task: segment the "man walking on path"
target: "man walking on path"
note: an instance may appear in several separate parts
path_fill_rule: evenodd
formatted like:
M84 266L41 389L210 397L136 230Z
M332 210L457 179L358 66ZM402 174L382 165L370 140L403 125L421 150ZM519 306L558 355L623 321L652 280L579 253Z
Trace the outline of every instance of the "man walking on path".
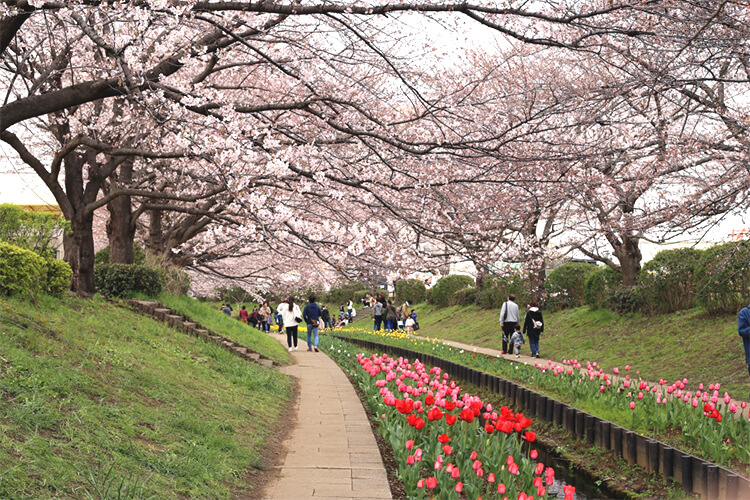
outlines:
M307 337L308 351L319 352L318 346L319 338L319 324L322 311L320 307L316 302L316 297L312 294L308 299L309 303L305 307L303 311L303 319L305 320L307 327Z
M374 324L373 331L378 331L381 329L381 325L383 321L383 305L380 301L376 301L372 309L373 318Z
M750 304L739 312L738 319L738 332L742 339L745 353L745 361L748 366L748 373L750 376Z
M509 294L508 299L502 306L499 319L502 332L502 349L504 354L508 354L512 352L512 347L510 340L515 328L515 326L519 324L520 319L518 306L515 302L515 294Z

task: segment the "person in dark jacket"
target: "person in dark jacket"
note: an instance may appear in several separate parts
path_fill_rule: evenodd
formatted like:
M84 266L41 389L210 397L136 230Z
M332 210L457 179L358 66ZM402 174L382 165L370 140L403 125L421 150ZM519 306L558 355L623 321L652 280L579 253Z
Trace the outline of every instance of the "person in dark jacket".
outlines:
M523 334L528 336L531 352L531 357L535 358L539 358L539 343L540 335L544 330L544 325L542 313L538 306L538 302L534 299L532 299L526 314L523 327Z
M312 295L308 297L308 302L303 311L303 318L307 326L307 337L308 351L319 352L318 346L319 340L319 324L322 313L320 306L316 302L316 297Z
M739 311L738 318L738 332L741 338L742 338L745 355L745 361L748 366L748 374L750 374L750 305Z
M324 306L320 309L322 309L321 318L323 320L324 326L327 329L332 328L331 319L330 313L326 306Z
M393 305L391 301L388 301L385 309L384 316L386 326L385 327L386 330L395 330L397 317L396 309Z

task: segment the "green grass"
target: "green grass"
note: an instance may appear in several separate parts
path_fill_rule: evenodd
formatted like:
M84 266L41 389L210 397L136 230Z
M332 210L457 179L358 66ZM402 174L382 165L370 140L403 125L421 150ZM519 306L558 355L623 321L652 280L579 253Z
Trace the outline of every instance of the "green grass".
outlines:
M593 310L584 307L545 314L545 331L540 338L540 353L553 360L576 359L583 363L596 361L608 371L617 366L621 369L627 364L639 371L642 377L655 382L662 378L670 382L687 377L692 388L701 383L722 383L722 388L738 399L746 399L750 385L741 342L737 334L736 316L709 317L699 308L672 314L649 317L638 314L619 315L605 309ZM420 304L418 308L420 326L419 335L468 343L497 349L501 349L501 334L499 324L499 311L482 309L475 307L452 307L432 310L428 305ZM528 354L528 344L524 344L521 351Z
M101 498L97 491L114 490L121 486L130 490L123 498L232 498L239 492L252 490L252 470L264 466L259 450L284 413L291 394L291 380L276 371L241 359L217 346L183 334L142 316L99 300L40 297L36 305L17 299L0 299L0 498Z
M288 364L292 361L287 350L276 340L272 336L242 322L235 318L230 318L210 303L202 302L186 296L176 296L162 293L158 298L166 306L214 331L218 332L230 339L252 349L269 358L282 364Z

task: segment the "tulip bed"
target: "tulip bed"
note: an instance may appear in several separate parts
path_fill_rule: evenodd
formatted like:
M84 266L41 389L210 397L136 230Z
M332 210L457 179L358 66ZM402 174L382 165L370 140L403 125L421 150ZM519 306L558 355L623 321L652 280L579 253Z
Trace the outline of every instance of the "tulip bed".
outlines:
M372 332L351 330L342 334L431 354L511 380L637 432L673 442L677 445L722 465L750 464L750 421L741 415L746 406L746 402L734 403L726 392L722 393L720 384L689 386L687 378L670 384L663 379L653 385L645 381L627 365L622 374L616 367L613 374L608 374L594 362L583 365L575 360L527 365L480 353L466 351L449 346L435 339L412 338L401 332Z
M548 487L554 484L554 469L536 461L537 452L533 449L527 454L522 451L524 441L532 444L537 437L530 429L532 420L505 407L496 410L477 397L464 392L459 385L437 367L429 368L417 360L395 359L385 355L357 353L351 344L327 337L320 343L324 350L349 372L364 392L368 404L381 419L379 429L385 440L391 445L408 498L529 500L549 497ZM574 486L566 485L563 492L565 499L572 499L575 491Z

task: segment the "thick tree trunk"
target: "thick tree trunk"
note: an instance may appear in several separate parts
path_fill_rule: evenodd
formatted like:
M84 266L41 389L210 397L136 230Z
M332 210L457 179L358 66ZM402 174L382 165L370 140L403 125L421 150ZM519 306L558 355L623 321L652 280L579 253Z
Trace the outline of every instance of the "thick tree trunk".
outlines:
M131 196L119 196L106 205L110 215L107 225L107 234L109 242L109 262L113 263L134 264L134 241L136 227L133 218ZM113 181L111 188L116 189L119 183L127 183L132 180L132 161L126 161L120 167L120 174L117 182Z
M71 267L73 274L71 280L71 289L79 295L88 296L95 294L94 269L93 215L84 217L81 212L77 212L71 221L71 234L64 237L65 259Z
M89 296L95 294L94 265L93 213L86 210L88 204L94 202L102 182L94 171L89 171L88 180L84 188L84 180L83 171L85 163L84 157L78 153L71 153L64 158L66 194L72 211L70 219L71 227L71 235L64 239L65 259L70 265L73 272L71 282L73 291L82 296Z
M621 235L621 243L618 245L614 245L614 254L617 258L619 262L623 286L628 287L635 286L641 269L642 254L639 248L639 237L630 235Z

